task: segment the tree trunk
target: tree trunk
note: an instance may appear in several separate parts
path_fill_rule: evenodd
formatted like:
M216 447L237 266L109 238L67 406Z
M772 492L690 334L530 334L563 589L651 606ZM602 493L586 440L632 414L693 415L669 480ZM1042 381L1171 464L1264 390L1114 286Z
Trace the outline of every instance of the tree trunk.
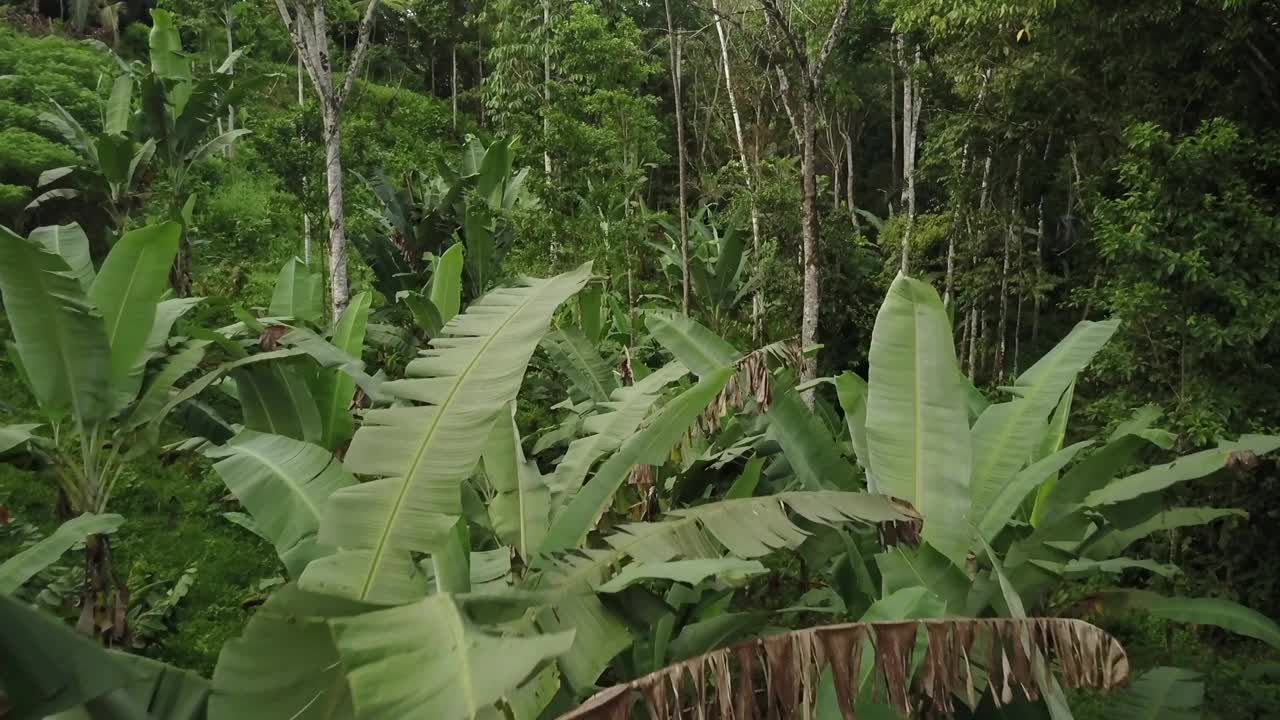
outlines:
M915 181L916 153L919 117L922 105L919 89L912 73L913 66L904 67L903 94L903 136L902 140L903 174L902 204L907 214L907 225L903 236L901 265L900 272L905 275L909 273L911 235L914 227L916 204ZM899 53L905 63L906 54L903 39L899 36ZM917 47L914 54L914 63L920 62L920 52Z
M1005 358L1007 343L1007 320L1009 276L1012 244L1015 240L1016 227L1020 208L1020 198L1023 155L1020 149L1017 158L1013 193L1010 203L1008 223L1005 238L1000 289L1000 302L997 329L998 336L994 373L997 383L1004 382Z
M549 182L552 168L549 147L550 139L549 112L551 105L551 65L550 42L550 0L542 0L543 18L543 109L542 126L544 151L543 156L544 172Z
M760 228L758 208L754 188L754 169L748 158L740 114L732 81L731 63L728 48L728 41L720 11L719 0L712 0L713 15L720 47L726 90L729 100L739 158L743 168L744 178L749 196L749 208L752 236L752 261L758 264L760 253ZM762 336L762 299L758 288L752 295L752 336L754 344L759 344Z
M234 43L232 29L232 20L230 7L224 8L225 27L228 58L234 52ZM227 128L228 132L236 130L236 112L235 107L229 104L228 107L228 115ZM235 143L228 143L226 150L226 155L229 159L234 157ZM233 66L230 73L234 74L234 68Z
M854 179L855 175L854 164L854 155L853 144L850 132L842 132L846 157L845 165L847 172L845 187L846 202L852 224L857 229L861 229L860 221L855 206Z
M681 40L674 27L670 0L664 0L669 42L669 53L677 135L679 238L682 262L682 312L687 316L690 311L691 280L688 235L688 221L686 201L686 154L683 115L681 63Z
M894 211L893 192L898 186L899 170L898 147L897 96L897 75L896 70L898 41L895 37L890 44L890 81L889 85L890 93L889 106L890 110L891 146L891 163L889 203L889 215L892 216Z
M452 129L456 134L458 121L458 73L457 50L457 43L456 40L451 44L451 72L450 85L452 116Z
M803 154L802 158L803 202L802 232L803 246L803 291L801 345L806 348L816 345L820 306L820 279L818 263L819 232L816 202L816 170L815 165L816 123L816 86L811 85L806 94L803 104ZM816 357L808 356L804 359L800 381L805 382L817 378ZM806 401L812 405L812 393L806 393Z
M970 306L968 321L968 349L967 353L969 365L968 366L968 376L971 383L976 381L976 371L978 344L978 307L976 299Z
M323 121L326 151L326 174L329 218L330 222L329 245L330 287L333 318L338 318L348 303L349 293L346 253L345 218L341 152L341 129L337 111L331 109L326 111Z

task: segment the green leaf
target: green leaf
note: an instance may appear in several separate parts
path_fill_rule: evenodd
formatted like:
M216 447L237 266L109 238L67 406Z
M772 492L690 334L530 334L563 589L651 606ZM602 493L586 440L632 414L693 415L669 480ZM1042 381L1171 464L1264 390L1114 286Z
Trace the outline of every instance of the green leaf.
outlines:
M398 398L419 403L367 412L344 460L348 471L377 478L334 493L325 507L319 540L342 548L339 553L311 564L301 578L303 588L378 603L405 602L424 592L409 553L435 551L461 513L461 484L470 476L479 459L495 415L518 393L524 370L554 311L584 284L590 273L590 264L548 280L526 280L522 286L493 290L455 318L445 327L446 335L432 339L429 349L406 367L408 379L385 383L384 389Z
M181 40L172 13L161 10L158 16L152 13L152 27L149 37L150 57L152 72L165 80L190 81L192 77L190 60L183 51Z
M686 375L688 371L679 362L672 362L631 386L620 387L613 391L610 401L601 405L606 411L588 417L582 427L588 435L572 442L558 465L549 483L556 494L572 494L578 491L596 460L615 450L632 437L668 385Z
M164 405L148 422L148 433L155 437L159 435L159 426L176 407L193 399L224 376L242 367L264 363L272 363L279 360L298 357L304 354L301 350L292 348L272 351L244 357L225 363L194 380L177 393L172 394ZM217 336L212 332L209 336Z
M460 720L471 718L517 689L543 663L567 651L572 643L573 632L526 637L490 635L473 626L450 594L439 594L411 604L329 621L349 682L354 710L358 717L430 717L437 720Z
M115 514L98 515L86 513L63 523L50 535L32 546L21 551L0 565L0 595L8 595L19 589L27 580L54 563L73 546L90 535L114 532L123 523L123 517Z
M1137 590L1118 590L1105 593L1107 607L1141 610L1153 616L1177 622L1215 626L1231 632L1260 640L1280 650L1280 626L1261 613L1231 601L1217 598L1166 597L1152 592Z
M552 331L544 337L542 345L576 390L584 397L602 403L608 401L610 397L620 386L613 371L583 333L571 327Z
M1070 578L1076 578L1088 576L1098 572L1117 574L1132 569L1142 569L1169 578L1182 572L1176 565L1158 563L1153 560L1145 558L1139 559L1120 557L1102 560L1074 559L1064 565L1060 565L1038 560L1030 560L1034 564L1039 565L1055 573Z
M1115 480L1105 487L1090 493L1084 502L1089 508L1131 500L1146 494L1160 491L1179 483L1203 477L1226 467L1240 454L1249 453L1260 455L1272 452L1280 447L1280 436L1246 435L1233 443L1225 443L1219 447L1184 456L1170 463L1149 468L1139 473Z
M544 541L543 552L550 553L576 548L582 543L634 466L638 464L662 465L668 459L671 449L727 383L734 371L727 368L708 375L697 384L668 403L649 425L626 441L599 469L593 478L577 492L567 506L555 519Z
M268 312L271 317L292 318L300 321L316 323L324 316L322 280L320 274L311 272L306 264L297 258L291 258L282 268L277 278Z
M963 614L972 582L959 568L927 544L922 544L917 548L901 545L876 555L876 562L880 571L883 593L887 595L912 587L928 588L937 598L944 600L951 614Z
M1119 319L1098 322L1084 321L1077 324L1065 338L1016 379L1014 389L1020 396L1031 400L1046 413L1059 399L1062 394L1114 334L1120 325Z
M465 245L464 266L474 294L480 294L488 290L494 281L493 273L497 249L492 228L492 218L486 205L473 202L466 205L463 226L463 238Z
M1204 684L1199 673L1180 668L1168 667L1157 667L1143 673L1133 680L1128 687L1116 692L1105 704L1101 717L1105 720L1201 720L1203 713L1201 707L1204 695Z
M250 133L249 129L236 129L221 134L206 142L191 153L188 162L192 164L198 163L209 157L218 153L233 145L238 139Z
M759 483L766 458L762 457L755 457L747 462L742 472L725 494L724 499L728 500L754 497L755 490Z
M1091 539L1084 551L1088 556L1095 558L1107 558L1116 556L1135 542L1157 532L1170 530L1176 528L1206 524L1218 519L1230 516L1247 517L1247 513L1240 510L1197 507L1177 507L1161 511L1152 517L1130 527L1124 528L1109 528L1101 532L1095 539Z
M141 384L141 378L134 374L135 367L143 354L152 329L161 296L168 287L169 271L177 252L181 227L174 222L144 227L128 232L116 242L96 277L90 290L90 298L102 313L111 352L111 382L118 410L134 399Z
M321 371L317 403L320 411L323 430L322 446L334 451L348 441L355 430L350 408L354 396L356 380L341 369L327 369ZM357 360L363 355L364 340L372 298L369 292L361 292L351 299L335 326L333 336L333 345L339 350Z
M317 444L323 442L323 425L312 389L303 375L304 368L292 362L274 362L269 364L240 367L232 371L246 428Z
M464 264L464 245L454 244L441 254L436 263L430 282L429 299L438 313L442 326L459 313L461 303L462 275Z
M645 314L646 324L653 337L679 361L697 376L702 377L735 364L742 354L714 333L695 321L683 315L654 311Z
M805 488L811 490L832 489L851 490L855 488L855 469L843 458L839 447L822 420L806 408L795 391L775 386L773 390L773 403L768 412L769 421L768 436L778 443L797 477Z
M900 275L894 282L877 317L869 353L867 416L875 420L867 425L867 441L871 469L882 492L911 502L924 519L923 538L962 568L970 546L970 493L971 447L964 398L956 380L954 343L943 306L932 286Z
M62 257L45 249L40 243L25 239L0 225L0 291L19 357L31 383L32 391L45 414L56 416L69 407L82 422L89 423L104 419L109 412L111 355L101 316L88 300L80 284Z
M5 630L0 636L0 687L4 688L7 702L11 707L6 716L17 720L37 720L91 701L126 685L130 679L124 667L113 662L110 655L95 643L79 634L56 618L50 617L8 596L0 595L0 624Z
M737 612L727 613L685 625L671 642L667 649L665 660L671 662L677 662L700 655L723 646L743 636L756 632L765 625L770 614L763 612Z
M559 657L557 664L570 687L580 692L589 691L616 655L631 645L632 637L626 625L613 613L608 610L595 595L573 595L559 599L554 606L541 612L538 617L538 627L545 633L573 633L573 641L568 650Z
M0 426L0 456L30 442L40 440L39 436L35 435L33 431L42 426L39 424L15 424L11 425Z
M132 76L128 74L122 74L114 79L111 92L107 101L103 130L107 134L122 135L127 132L132 109L131 103L134 84Z
M1073 382L1065 391L1050 421L1048 429L1036 453L1036 460L1041 460L1059 451L1064 443L1074 395L1075 385ZM1055 471L1049 475L1039 487L1032 508L1030 520L1033 527L1038 527L1043 520L1047 503L1059 478L1059 473Z
M39 243L46 251L59 255L64 260L79 283L83 291L87 294L94 281L95 273L91 258L88 238L77 223L67 225L38 227L30 232L29 239Z
M597 588L598 592L615 593L643 580L662 579L695 585L709 578L727 578L734 581L768 571L759 561L730 558L705 558L657 563L631 563L610 580Z
M869 468L869 454L866 437L866 415L868 388L866 381L852 372L845 372L835 378L834 383L850 434L851 444L859 464L865 471ZM868 474L868 488L870 492L877 492L878 488L872 478Z
M978 528L984 537L996 537L1008 524L1023 501L1035 488L1054 476L1073 459L1080 450L1092 445L1092 441L1083 441L1058 451L1020 470L1000 491L998 495L989 503L978 523Z
M501 411L492 428L483 455L485 473L495 494L490 501L488 510L493 529L502 543L514 547L522 558L532 558L541 545L550 521L550 491L536 464L526 460L521 446L512 403L507 410Z
M290 576L297 577L311 560L329 554L332 549L319 544L317 537L323 504L334 491L356 485L356 481L330 453L322 447L288 437L266 434L247 429L239 433L223 446L208 448L204 454L215 460L214 469L252 517L260 533L274 545Z
M220 652L212 679L213 693L210 703L210 720L272 720L278 718L293 718L297 720L350 720L355 718L345 672L328 624L329 619L353 616L368 610L367 606L333 597L305 593L291 583L280 587L251 617L240 636L227 642Z

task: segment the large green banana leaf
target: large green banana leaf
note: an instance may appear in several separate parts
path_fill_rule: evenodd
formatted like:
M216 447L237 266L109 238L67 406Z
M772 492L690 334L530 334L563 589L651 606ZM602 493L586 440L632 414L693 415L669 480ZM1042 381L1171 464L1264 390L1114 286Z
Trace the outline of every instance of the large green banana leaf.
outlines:
M1242 635L1260 640L1275 648L1280 649L1280 624L1252 609L1231 601L1219 598L1166 597L1153 592L1138 590L1118 590L1104 593L1104 605L1108 608L1141 610L1156 617L1178 622L1215 626Z
M1016 380L1012 390L1019 396L1012 401L989 406L979 417L972 429L973 460L972 483L972 517L981 519L998 494L1032 458L1047 434L1045 420L1077 377L1118 328L1119 321L1091 322L1080 322L1063 340Z
M527 636L489 634L472 625L451 594L438 594L411 604L329 621L347 677L356 716L372 718L430 718L434 720L461 720L478 717L488 707L514 693L543 664L570 649L573 632Z
M1089 494L1084 502L1089 507L1112 504L1134 499L1146 494L1161 491L1175 484L1203 477L1229 466L1234 458L1247 454L1260 455L1272 452L1280 447L1280 436L1244 435L1238 441L1223 443L1218 447L1184 456L1167 464L1155 466L1136 474L1114 480L1106 486Z
M231 374L235 384L245 426L251 429L320 444L323 440L323 423L315 395L304 374L311 369L290 361L283 361L263 364L253 364L235 369Z
M63 523L50 535L34 545L22 551L0 564L0 595L10 594L36 574L55 562L74 545L90 535L114 532L124 520L122 516L115 514L98 515L86 513Z
M442 326L458 314L461 304L462 276L464 261L463 255L464 247L460 242L449 247L438 259L431 277L428 298L438 314Z
M688 371L680 362L671 362L633 385L618 388L611 393L609 401L601 404L605 411L588 417L583 424L583 430L589 434L572 442L557 467L550 481L551 489L558 494L573 494L580 488L596 460L619 447L632 436L668 385L686 375Z
M550 521L551 493L536 464L526 460L520 442L519 432L514 415L514 403L501 413L494 423L483 454L483 467L490 486L495 494L489 503L488 511L493 529L502 543L515 548L521 558L531 558L539 549Z
M911 502L924 519L923 538L962 568L970 548L970 498L971 446L965 400L956 376L954 345L948 320L937 293L928 284L900 275L893 283L877 317L870 344L866 433L870 465L881 492Z
M866 422L868 386L864 380L852 372L846 372L834 378L834 383L850 434L851 444L859 464L866 472L869 468L869 452L867 448L866 429ZM868 474L867 483L869 492L879 492L872 477Z
M319 545L317 541L322 506L334 491L356 485L355 481L329 451L319 446L284 436L265 434L246 428L224 445L211 447L204 454L216 460L214 468L226 485L251 515L259 532L273 543L290 576L297 578L310 561L328 554L332 549Z
M1075 385L1073 382L1064 392L1049 422L1049 428L1036 451L1035 460L1040 460L1060 450L1064 442L1074 396ZM1043 519L1047 503L1060 476L1058 472L1054 472L1039 486L1032 508L1030 520L1033 527L1038 526Z
M654 311L645 315L646 325L656 340L692 372L700 377L736 363L743 354L707 328L686 316L671 313Z
M285 317L306 322L318 323L324 314L324 303L323 280L320 274L312 271L299 258L291 258L282 268L277 278L267 313L273 317Z
M822 420L807 409L794 390L775 386L773 390L773 403L768 412L769 421L768 436L779 444L797 478L807 490L831 489L852 490L856 488L856 471L843 456L839 446Z
M173 222L141 228L125 233L115 244L95 277L88 296L103 315L111 356L111 386L116 410L121 409L134 399L142 383L141 373L135 372L149 340L156 315L157 305L168 286L169 271L177 252L181 226Z
M79 282L63 258L37 242L25 239L0 225L0 292L19 356L30 380L33 393L46 414L57 416L69 408L81 422L90 423L105 419L110 409L111 353L101 316L89 301Z
M41 442L41 438L33 432L42 425L34 423L24 423L0 426L0 456L17 448L23 447L33 442L37 443Z
M177 382L183 377L197 369L204 357L208 341L192 340L182 349L171 355L160 369L152 378L129 413L124 424L126 428L131 429L145 425L157 417L171 397Z
M323 430L322 446L334 451L350 439L354 431L351 407L356 385L355 378L340 369L324 369L319 375L317 404L319 408ZM372 298L369 292L361 292L351 299L335 326L333 336L333 345L340 350L358 360L363 352L364 340Z
M277 720L282 717L297 720L348 720L354 717L346 675L328 624L331 619L353 616L368 610L368 606L342 599L306 593L291 583L281 587L254 613L240 636L227 642L222 648L212 677L213 693L210 703L210 720Z
M640 464L663 465L669 457L672 448L724 387L733 373L732 368L724 368L706 376L696 385L675 398L663 408L650 424L629 439L600 467L592 478L572 498L569 503L555 518L543 544L543 552L552 553L573 549L580 546L605 510L617 489L623 484L634 466Z
M1204 685L1199 674L1187 669L1172 667L1157 667L1138 675L1127 688L1122 689L1108 700L1100 716L1101 720L1201 720L1204 716L1202 708Z
M91 258L88 239L81 227L75 223L66 225L37 227L29 235L29 239L41 244L46 250L62 257L86 295L93 283L95 272Z
M1090 539L1086 547L1082 549L1082 554L1095 559L1103 559L1117 556L1133 543L1160 531L1166 531L1181 527L1202 525L1224 517L1247 517L1247 513L1240 510L1199 507L1177 507L1165 509L1161 507L1154 515L1128 527L1113 527L1105 529Z
M386 383L386 392L420 404L369 411L355 435L345 461L349 472L378 478L334 493L325 505L319 541L342 548L337 554L313 562L300 578L303 588L383 604L409 601L425 592L423 584L409 553L436 551L462 512L460 485L472 474L497 413L516 397L528 362L555 310L584 285L590 274L590 264L548 280L527 280L522 286L493 290L452 320L419 359L408 364L409 379Z

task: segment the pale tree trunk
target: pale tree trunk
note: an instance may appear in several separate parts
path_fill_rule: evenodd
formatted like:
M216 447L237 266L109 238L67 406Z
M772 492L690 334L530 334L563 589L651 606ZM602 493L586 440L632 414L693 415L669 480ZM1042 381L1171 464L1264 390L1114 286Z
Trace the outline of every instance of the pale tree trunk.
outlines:
M1015 237L1020 209L1021 178L1023 161L1023 152L1019 150L1017 157L1014 185L1009 211L1009 216L1003 251L1003 258L1000 288L1000 298L997 330L998 336L994 375L998 383L1004 381L1005 359L1007 344L1007 327L1008 291L1012 243L1019 238Z
M949 239L943 301L945 309L949 309L954 301L954 264L956 252L956 237L958 233L952 232ZM971 142L967 139L962 150L962 157L960 174L961 178L967 178L971 161ZM974 115L981 109L991 75L989 71L983 73L983 83L980 88L973 110ZM985 171L989 173L989 163Z
M752 261L758 264L760 253L760 228L759 215L755 191L755 170L749 162L740 115L732 81L731 65L728 47L728 39L720 11L719 0L712 0L713 15L719 41L725 82L734 127L736 144L749 196L749 207L752 235ZM752 342L758 345L762 337L762 315L763 303L759 289L752 293Z
M1046 189L1041 192L1037 207L1037 229L1036 233L1034 285L1032 294L1033 298L1033 311L1031 337L1033 344L1038 338L1038 334L1041 305L1041 287L1043 272L1043 247L1046 233L1045 200ZM1042 164L1047 165L1052 147L1052 134L1046 143Z
M231 9L228 5L224 10L225 29L227 46L227 52L229 57L234 51L234 42L232 30L232 20ZM236 130L236 111L235 107L229 104L228 109L227 131L230 132ZM234 158L235 143L229 143L226 148L226 156L229 158ZM234 74L234 65L230 70L231 74Z
M844 144L846 159L845 165L847 172L845 187L846 202L852 224L857 229L861 229L860 221L856 211L854 185L855 174L853 142L849 131L843 131L842 135Z
M818 260L819 233L816 200L816 173L815 162L816 116L820 88L825 66L848 19L850 0L841 0L829 32L816 58L811 58L779 9L776 0L764 0L767 18L782 35L798 75L803 92L802 123L802 187L803 195L802 240L803 246L802 259L804 280L801 329L801 345L806 348L816 346L820 306L820 278ZM809 354L804 360L801 375L802 383L817 377L817 358ZM805 392L805 403L812 409L814 401L813 391ZM780 80L786 83L786 73L780 71Z
M890 42L890 81L889 85L890 93L889 106L890 110L891 162L889 205L889 216L894 215L893 190L897 188L899 175L898 142L899 134L897 116L897 41L896 37Z
M550 134L549 121L549 112L551 105L551 70L550 29L551 17L550 0L542 0L543 20L543 109L542 126L544 151L543 156L544 171L549 183L552 169L551 158L549 151Z
M903 174L902 204L907 216L907 223L902 242L902 252L900 272L904 275L908 274L910 269L910 246L916 214L916 194L915 190L916 170L916 155L919 119L923 103L921 92L912 72L913 66L904 67L903 94L903 136L902 140ZM899 55L905 59L907 56L901 35L899 39ZM914 64L920 63L920 51L917 47L914 53Z
M312 250L311 218L306 206L307 191L309 184L309 180L305 175L302 179L303 197L303 221L304 237L303 258L306 265L310 266ZM300 52L298 56L297 81L297 103L300 108L305 104L303 79L304 73Z
M686 201L686 154L683 115L681 61L681 39L674 26L670 0L664 0L669 42L669 57L670 61L677 135L679 238L682 263L682 312L687 316L690 311L691 282L688 233L688 219Z
M274 0L294 48L315 89L320 104L325 145L327 197L330 220L330 283L332 314L335 320L347 306L349 291L346 256L345 214L343 200L341 149L341 115L344 104L349 97L369 49L373 20L381 0L370 0L360 21L356 46L347 67L345 80L340 87L335 87L329 53L327 19L323 0L295 0L292 12L284 0Z

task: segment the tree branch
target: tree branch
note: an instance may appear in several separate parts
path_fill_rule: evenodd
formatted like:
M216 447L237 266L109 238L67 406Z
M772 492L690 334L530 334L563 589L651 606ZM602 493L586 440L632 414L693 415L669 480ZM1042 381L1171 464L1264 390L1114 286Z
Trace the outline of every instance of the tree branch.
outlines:
M373 21L376 10L381 0L368 0L368 4L359 26L357 44L346 69L346 77L336 100L336 105L340 108L352 90L356 78L370 46Z
M819 56L812 69L812 81L815 86L822 76L825 64L832 53L841 33L847 23L851 4L851 0L842 0L831 28L820 51ZM772 0L765 0L771 3Z
M312 65L306 46L307 42L304 36L300 33L300 29L287 7L284 0L275 0L275 4L295 51L299 54L302 65L315 86L319 87L316 70ZM300 8L299 13L300 20L304 18Z
M793 59L800 69L807 86L809 81L810 74L807 54L803 49L785 18L781 13L775 0L762 0L767 18L772 20L773 24L777 25L790 48ZM847 15L848 0L844 0L844 8Z

